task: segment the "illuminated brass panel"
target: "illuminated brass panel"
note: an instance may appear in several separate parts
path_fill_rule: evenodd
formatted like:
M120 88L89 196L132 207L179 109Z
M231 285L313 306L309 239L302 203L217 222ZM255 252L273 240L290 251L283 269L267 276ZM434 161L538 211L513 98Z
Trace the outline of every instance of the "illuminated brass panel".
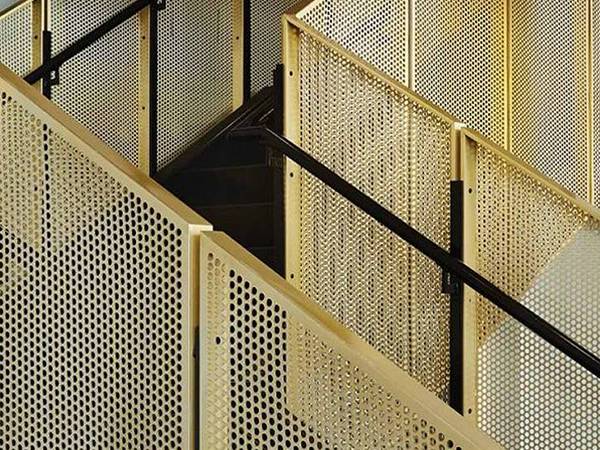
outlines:
M507 108L506 51L507 27L506 0L465 1L455 0L414 0L414 81L411 85L415 91L482 133L501 146L507 146Z
M33 10L31 2L26 3L8 11L4 14L0 14L0 64L4 64L21 76L24 76L32 70L33 57L32 34L32 24Z
M369 63L398 81L408 84L410 67L409 44L410 38L409 29L410 25L409 6L410 2L406 0L374 0L366 2L361 0L318 0L312 2L298 13L297 17L325 36Z
M238 66L242 56L240 43L242 39L240 1L225 0L211 1L185 0L169 0L166 9L159 14L159 82L158 169L162 168L182 154L188 148L241 104L242 72Z
M499 449L499 447L379 353L336 321L322 309L275 274L224 234L208 232L201 237L201 329L200 391L201 449L214 450L238 448L352 448L364 450L409 448L462 449Z
M549 0L534 2L527 0L512 0L511 28L512 92L511 151L583 199L591 199L590 173L591 165L589 150L588 95L589 84L588 63L588 0L575 0L571 1Z
M289 49L297 47L297 51L287 55L288 85L298 82L298 107L288 107L286 130L290 138L323 163L377 201L446 248L449 244L449 192L453 143L453 119L430 106L403 87L352 56L296 19L291 18L298 30L289 34L295 42L287 44ZM449 298L440 293L441 273L435 265L305 171L288 168L287 226L288 234L287 278L352 330L442 398L446 398L449 374L448 347ZM298 68L294 69L290 66L297 57ZM291 91L286 101L294 103Z
M468 131L465 136L464 160L471 167L464 167L462 172L475 174L472 180L467 180L469 192L475 207L466 221L474 221L474 234L465 236L467 247L473 247L473 251L466 251L466 262L499 287L593 352L600 353L596 338L600 320L597 309L597 268L595 248L600 246L600 212L574 197L535 170L504 152L474 132ZM593 448L599 437L597 406L600 396L600 384L593 376L499 310L486 300L479 298L477 306L477 415L480 427L507 448ZM555 405L547 408L540 405Z
M0 378L0 444L6 448L153 448L188 449L193 447L193 408L194 374L192 357L197 311L198 234L211 226L131 165L5 67L0 67L0 308L0 341L3 345Z

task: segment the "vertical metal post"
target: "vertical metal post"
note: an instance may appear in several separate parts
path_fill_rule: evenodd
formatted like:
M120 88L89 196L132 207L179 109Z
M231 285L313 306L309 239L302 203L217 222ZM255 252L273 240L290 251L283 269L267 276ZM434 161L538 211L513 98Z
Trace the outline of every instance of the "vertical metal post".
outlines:
M285 208L284 200L285 182L283 156L278 152L271 152L270 159L277 162L271 164L273 172L273 184L274 240L274 269L283 277L285 277ZM277 133L282 135L284 131L284 68L283 64L279 64L274 71L274 103L272 123L272 129Z
M244 0L243 24L244 36L243 40L244 52L243 50L244 58L243 67L244 75L244 101L248 101L251 97L252 93L251 52L251 0Z
M42 34L42 63L44 64L52 58L52 33L48 30L44 30ZM56 81L52 78L57 76L57 71L53 71L45 75L42 81L42 91L43 95L49 99L51 99L52 91L52 87L55 82Z
M463 415L464 357L463 345L464 333L464 285L458 278L450 277L450 370L449 405L459 413ZM464 212L463 189L463 181L451 181L451 199L450 234L451 238L450 249L451 256L463 260L463 218Z
M148 68L148 120L149 124L148 137L149 142L148 146L149 174L153 178L158 170L158 11L166 9L166 0L156 0L150 7L149 30L149 45Z

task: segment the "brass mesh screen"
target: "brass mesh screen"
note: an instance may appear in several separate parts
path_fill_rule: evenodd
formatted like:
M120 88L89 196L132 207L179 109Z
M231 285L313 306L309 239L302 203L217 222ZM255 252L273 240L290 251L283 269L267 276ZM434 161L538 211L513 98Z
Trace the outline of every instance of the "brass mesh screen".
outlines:
M600 223L570 200L486 145L472 141L469 151L476 152L477 255L479 272L502 289L583 345L600 355L600 349L595 341L598 321L597 300L596 249L600 244ZM592 448L598 441L598 418L596 409L600 395L599 384L592 376L485 300L480 298L477 310L478 338L478 405L480 426L507 448Z
M309 153L354 185L443 246L448 248L451 123L363 69L304 32L299 34L300 93L300 145ZM442 398L446 398L448 379L448 298L440 293L441 275L438 268L321 183L302 170L300 177L299 211L300 271L297 275L301 289L341 321Z
M452 0L414 0L414 40L415 38L414 88L419 94L448 111L501 146L506 146L507 120L506 98L507 94L506 71L506 28L507 18L504 0L478 1L467 2Z
M409 2L405 0L375 0L367 2L359 0L323 0L312 5L303 12L297 16L327 37L402 83L409 83Z
M140 140L138 122L141 108L139 94L141 63L141 34L139 17L133 17L112 31L107 35L67 62L60 69L60 84L52 88L52 98L55 102L99 137L135 165L139 165L139 152ZM105 15L95 16L99 11L81 9L80 3L69 1L68 6L58 2L62 7L53 12L53 17L61 13L54 21L58 29L62 30L65 20L71 20L75 13L83 14L86 19L80 23L85 24L85 31L91 31L91 27ZM71 32L57 32L56 48L60 48L81 33L75 25ZM116 13L126 2L114 5L108 10Z
M410 449L433 448L441 450L497 448L483 436L476 442L464 437L476 433L457 416L441 419L450 409L394 366L385 384L382 375L390 366L387 361L373 359L362 344L299 293L287 285L230 240L222 235L207 233L201 240L201 263L203 268L201 282L201 392L202 448L211 450L243 448L298 449L352 448L357 449ZM459 431L450 423L462 423Z
M72 449L91 448L191 448L190 432L192 348L191 294L188 279L192 256L189 227L172 212L97 154L13 87L2 79L0 83L0 341L2 345L2 369L0 373L0 448Z
M282 15L299 0L251 0L251 26L250 35L251 49L250 53L251 59L251 89L253 94L268 86L273 85L273 72L277 64L281 63L282 48Z
M158 168L162 168L179 156L195 142L233 110L233 42L234 38L233 19L233 2L229 0L208 1L186 0L169 0L166 9L159 14L159 87Z
M20 76L24 76L32 70L32 38L33 34L32 27L32 7L30 2L13 10L0 18L0 63L6 65Z
M596 207L600 207L600 106L600 10L600 2L594 0L591 4L591 22L592 66L592 83L593 95L592 100L594 105L592 119L592 123L593 139L592 143L593 147L592 159L593 193L593 202Z
M55 55L99 26L121 10L135 1L133 0L96 0L92 2L84 1L58 0L49 0L49 7L50 11L49 20L49 28L52 32L52 53ZM119 55L115 51L113 57Z
M559 0L550 0L542 2L533 2L526 0L514 0L512 4L512 41L511 45L512 61L512 151L517 155L582 198L588 199L588 174L589 168L587 140L587 120L588 84L587 63L588 29L587 14L588 2L584 0L566 2Z

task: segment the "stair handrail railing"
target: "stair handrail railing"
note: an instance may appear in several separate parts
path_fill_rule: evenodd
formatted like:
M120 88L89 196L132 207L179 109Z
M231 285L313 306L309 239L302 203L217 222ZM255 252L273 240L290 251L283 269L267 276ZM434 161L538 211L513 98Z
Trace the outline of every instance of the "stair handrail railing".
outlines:
M229 133L229 138L250 138L259 139L286 156L386 228L433 261L442 269L474 290L551 345L576 362L600 379L600 358L496 286L484 277L404 221L314 158L297 145L265 126L255 126L235 129Z

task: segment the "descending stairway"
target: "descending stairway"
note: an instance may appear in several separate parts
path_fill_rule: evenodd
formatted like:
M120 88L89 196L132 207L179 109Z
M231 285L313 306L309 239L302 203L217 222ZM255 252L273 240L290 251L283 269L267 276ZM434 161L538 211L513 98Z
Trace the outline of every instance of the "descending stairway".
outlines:
M513 27L504 14L519 14L518 5L494 2L435 9L435 1L303 0L284 15L282 35L279 18L294 1L114 0L118 5L53 0L0 0L0 37L14 34L15 46L0 41L0 85L0 377L0 449L150 448L219 450L290 449L488 450L595 449L600 441L600 372L597 295L600 212L501 147L520 132L507 110L525 107L502 90L522 88L511 79L488 95L470 95L496 82L482 55L490 55L493 68L511 49L518 74L523 43L508 37L493 52L485 46ZM102 55L128 56L118 73L106 72L97 85L90 81L97 65L111 60ZM460 56L474 24L491 31L480 40L468 39L479 60L469 66ZM593 161L586 161L586 182L565 178L594 201ZM544 169L543 151L513 148L513 153L529 156ZM274 87L257 92L271 76L283 40L283 64L275 69ZM84 10L90 15L80 27L64 27ZM449 28L442 16L456 9ZM585 137L591 159L593 132ZM451 109L457 118L427 100ZM450 77L444 59L451 54Z

